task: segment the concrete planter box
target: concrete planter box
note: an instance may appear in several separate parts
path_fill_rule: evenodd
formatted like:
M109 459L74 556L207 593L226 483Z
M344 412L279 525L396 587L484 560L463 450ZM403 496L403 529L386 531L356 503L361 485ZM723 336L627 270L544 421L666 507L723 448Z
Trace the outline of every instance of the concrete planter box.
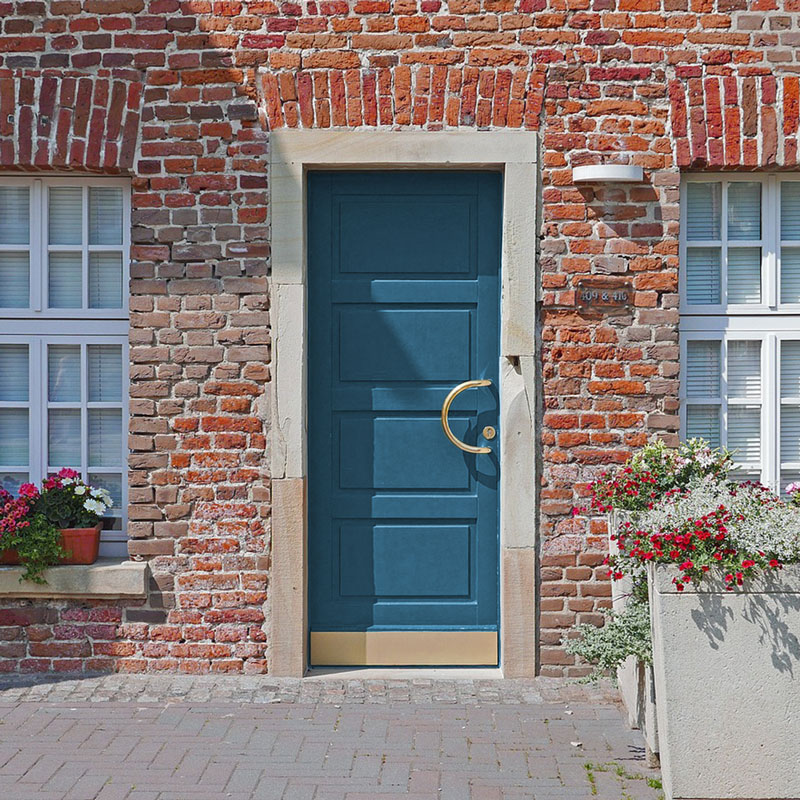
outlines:
M653 672L651 667L631 656L617 671L617 682L630 727L641 730L646 742L648 763L654 765L658 758L659 750L658 729ZM621 611L625 606L631 593L631 580L627 576L619 581L612 581L612 603L614 610ZM615 542L610 539L611 534L616 532L620 524L626 521L633 521L635 513L615 510L609 514L609 552L613 554L619 551Z
M668 800L707 799L786 800L800 798L800 574L800 566L792 565L775 574L760 577L736 592L725 592L723 581L707 583L699 591L690 585L680 594L671 583L675 570L664 565L649 568L650 606L654 645L654 670L661 764L664 789Z

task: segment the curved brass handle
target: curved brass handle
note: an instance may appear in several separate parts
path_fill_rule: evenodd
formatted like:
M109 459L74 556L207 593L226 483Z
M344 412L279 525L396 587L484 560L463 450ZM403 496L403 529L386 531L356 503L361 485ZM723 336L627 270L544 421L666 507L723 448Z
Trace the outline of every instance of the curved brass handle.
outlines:
M441 422L443 430L447 438L457 447L465 452L477 454L487 454L492 452L490 447L486 447L470 446L457 438L453 433L449 425L448 416L451 405L455 398L462 392L470 388L482 387L491 385L491 380L485 379L469 380L454 387L448 394L444 401L441 411Z

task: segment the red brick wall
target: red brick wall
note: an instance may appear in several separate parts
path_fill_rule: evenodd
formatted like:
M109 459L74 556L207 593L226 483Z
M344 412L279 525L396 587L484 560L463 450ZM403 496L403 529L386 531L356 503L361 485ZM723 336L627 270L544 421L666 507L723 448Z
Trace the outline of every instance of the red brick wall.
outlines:
M278 127L527 128L542 140L541 318L543 403L541 507L541 671L546 674L582 672L558 646L562 632L575 621L593 619L609 597L603 575L604 521L570 516L587 480L655 435L677 438L677 253L679 168L794 166L798 157L797 0L525 0L327 0L303 2L196 0L0 0L0 166L127 172L134 177L134 234L132 294L131 553L151 560L155 588L145 607L112 611L66 603L35 608L18 601L0 615L0 669L81 667L265 671L269 628L264 616L269 567L269 483L264 468L264 394L269 375L267 130ZM591 274L609 274L632 283L633 307L617 314L589 314L576 306L577 283ZM644 184L588 188L572 184L571 167L605 160L637 163L647 170Z

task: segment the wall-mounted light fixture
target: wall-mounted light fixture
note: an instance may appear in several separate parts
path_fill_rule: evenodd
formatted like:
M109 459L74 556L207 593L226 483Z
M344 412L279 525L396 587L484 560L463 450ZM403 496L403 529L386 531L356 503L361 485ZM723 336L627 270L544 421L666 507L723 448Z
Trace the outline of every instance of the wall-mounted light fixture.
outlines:
M620 183L641 182L643 178L643 170L642 166L610 164L597 164L574 167L572 171L573 183Z

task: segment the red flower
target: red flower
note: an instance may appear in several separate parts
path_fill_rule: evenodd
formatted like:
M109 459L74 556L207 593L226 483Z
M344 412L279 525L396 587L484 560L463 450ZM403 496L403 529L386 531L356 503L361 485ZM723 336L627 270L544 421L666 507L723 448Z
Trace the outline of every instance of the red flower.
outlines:
M745 569L755 566L756 562L752 560L748 559L745 559L742 563L742 568Z
M687 560L680 564L678 568L684 571L685 571L693 568L694 564L691 560Z

